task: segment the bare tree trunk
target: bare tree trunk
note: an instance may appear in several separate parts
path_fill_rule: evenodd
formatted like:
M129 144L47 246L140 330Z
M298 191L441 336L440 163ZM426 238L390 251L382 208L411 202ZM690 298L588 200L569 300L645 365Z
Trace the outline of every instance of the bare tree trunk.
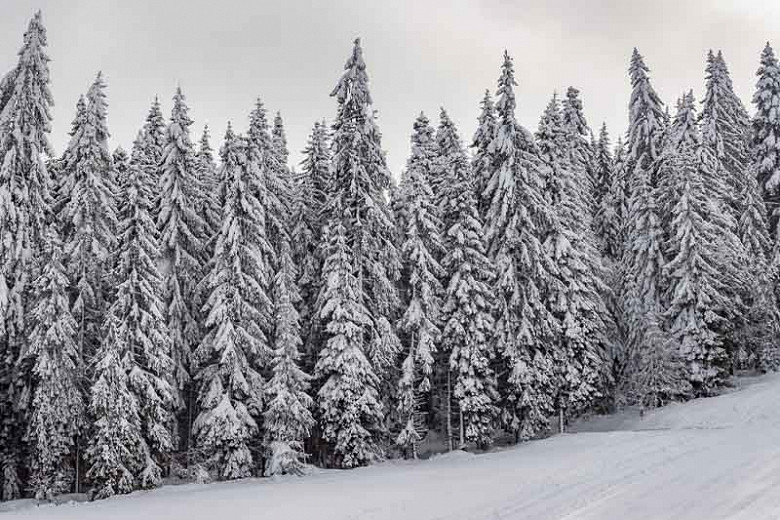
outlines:
M560 433L564 433L565 427L565 423L564 412L563 407L559 408L559 431Z
M460 444L459 449L464 449L465 447L465 442L463 413L461 408L459 406L459 424Z

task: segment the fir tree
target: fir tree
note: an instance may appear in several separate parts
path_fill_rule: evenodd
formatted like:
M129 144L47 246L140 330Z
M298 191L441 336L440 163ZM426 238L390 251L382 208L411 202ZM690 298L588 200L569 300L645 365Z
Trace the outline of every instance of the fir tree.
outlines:
M124 149L119 145L112 154L112 159L116 175L116 186L118 190L117 196L118 198L122 188L125 184L130 163L130 157Z
M173 365L170 353L170 339L163 314L162 285L157 262L159 257L158 232L151 214L154 207L152 200L157 180L150 176L146 167L148 159L144 156L143 137L141 133L134 144L131 161L120 200L117 263L114 278L117 284L116 299L109 311L121 352L128 352L125 365L128 375L128 388L135 395L142 433L149 452L138 478L140 486L146 488L160 486L163 470L173 450L171 428L173 421L174 391L170 384Z
M199 142L199 146L196 157L198 178L206 196L202 197L197 211L200 218L203 223L206 243L206 258L212 258L215 237L220 226L221 203L219 199L219 182L217 168L213 155L213 150L210 143L210 134L208 125L205 125Z
M3 78L0 120L0 265L3 275L0 279L0 420L0 499L13 499L21 496L20 466L23 455L22 437L25 429L22 419L23 401L32 391L27 387L30 376L15 364L24 347L25 310L28 306L30 276L37 245L43 239L48 200L49 177L43 155L54 155L48 140L51 123L50 107L53 103L49 87L49 59L46 53L47 35L38 11L28 25L15 68Z
M113 171L113 162L107 143L105 84L100 72L87 93L87 102L79 98L69 144L63 158L64 168L60 193L63 198L59 220L63 223L66 264L70 270L72 313L78 324L77 342L81 359L90 360L101 341L101 331L109 305L111 286L111 256L115 250L117 223L115 197L118 192Z
M596 210L598 182L596 167L595 151L588 139L591 132L583 112L583 105L579 95L579 90L570 86L567 90L565 98L562 102L561 116L562 122L562 127L568 147L568 159L572 166L578 170L578 180L580 184L583 198L585 202L584 210L590 210L592 218Z
M161 175L160 194L157 211L157 226L160 231L160 270L163 275L163 285L164 311L171 343L171 355L174 365L171 379L178 407L182 406L184 393L190 379L190 356L200 338L198 323L198 300L196 286L201 277L203 260L204 223L198 213L202 187L197 175L197 161L189 134L192 121L189 117L185 97L178 87L173 99L171 119L165 131L165 143L160 160ZM148 158L151 165L155 159L151 154Z
M485 195L486 190L493 172L492 168L493 158L490 147L496 133L497 123L495 108L489 90L486 91L481 104L481 111L478 120L478 127L473 138L471 146L474 150L472 167L475 178L475 189L479 212L482 220L486 217L490 201Z
M30 484L36 498L48 500L59 494L69 492L72 487L75 475L74 464L78 456L76 440L84 424L84 404L81 389L82 368L75 339L78 324L71 314L67 291L69 285L62 259L62 245L55 228L51 226L45 238L43 254L45 264L39 276L32 284L32 292L36 301L30 311L28 321L30 328L27 356L34 360L33 375L35 379L35 389L31 404L28 435L32 450L32 468Z
M328 196L330 214L334 214L333 206L338 205L346 215L342 222L355 267L354 275L371 323L363 329L367 340L367 354L379 377L386 377L400 349L400 344L392 325L400 303L395 285L398 278L400 265L399 255L394 243L395 227L392 213L386 201L387 192L391 184L381 145L380 133L374 117L365 64L359 40L355 40L353 51L345 66L345 71L331 95L337 99L339 107L337 117L333 126L332 151L333 156L331 186Z
M756 166L756 174L765 199L770 220L770 234L774 237L777 226L777 209L780 202L780 155L777 151L780 147L780 116L776 108L780 103L780 66L771 46L767 43L761 55L760 66L756 74L758 78L753 100L756 110L752 123L753 130L752 137L753 158Z
M444 225L443 235L445 255L441 261L446 286L442 309L442 334L440 351L446 356L448 389L452 386L452 398L457 405L459 420L459 443L462 448L468 443L475 443L480 447L490 446L498 410L497 380L493 368L495 354L493 337L494 321L492 314L494 301L491 286L495 278L494 267L487 257L474 189L472 171L456 129L443 110L437 140L440 166L443 170L442 218ZM450 396L446 395L446 407L450 408ZM449 411L447 415L448 427L451 421Z
M336 204L333 208L331 227L326 233L329 238L328 254L323 269L323 285L319 306L327 340L320 352L315 369L315 377L323 383L317 394L319 421L323 439L328 443L328 461L330 466L347 468L364 465L381 455L381 450L376 441L376 433L383 428L383 408L378 391L380 381L366 355L367 346L365 330L371 326L371 317L361 298L358 280L354 273L355 258L347 243L347 231L339 216L344 214Z
M330 151L326 125L316 121L306 147L303 152L302 170L297 179L295 204L292 211L293 219L291 235L294 261L299 267L299 275L298 284L301 295L300 314L304 346L304 355L303 364L308 369L313 367L316 360L319 331L319 322L316 312L316 299L320 289L320 275L324 247L322 229L328 217L325 211L325 199L328 188L330 163Z
M272 375L266 390L267 407L264 412L265 443L270 455L266 462L265 475L290 473L299 474L303 472L305 457L303 442L309 435L315 421L312 415L313 400L306 392L309 386L310 376L301 370L299 365L301 356L300 349L302 345L300 318L294 306L301 300L297 287L297 270L293 260L289 240L283 238L279 263L279 268L274 279L275 325L275 341L272 364Z
M136 396L131 390L131 377L126 369L135 366L135 362L126 342L120 339L118 315L111 313L107 318L103 340L95 356L95 378L90 390L89 413L91 432L86 453L89 466L86 477L92 484L91 497L99 499L132 492L137 485L137 477L147 465L151 455L143 437L139 403Z
M264 382L260 371L270 359L270 349L266 333L272 303L266 291L270 278L273 253L265 235L266 225L264 209L258 196L262 197L265 189L262 176L261 160L256 149L248 140L234 134L229 126L221 152L220 191L223 195L222 225L218 234L206 284L209 295L204 307L207 332L195 353L200 411L192 427L199 446L220 479L233 479L249 476L253 470L254 460L250 447L258 428L257 421L261 414Z
M584 410L600 397L605 375L608 316L602 294L606 292L595 239L588 216L587 192L581 188L587 183L587 170L572 158L570 135L556 97L553 97L542 118L537 136L541 156L548 166L545 194L555 211L544 244L545 251L556 265L556 283L550 285L545 296L548 300L548 307L560 323L560 334L556 342L556 350L553 354L555 379L556 405L563 423L566 414Z
M441 223L437 216L438 212L433 200L433 193L428 182L433 166L435 155L433 132L426 117L422 113L415 121L411 142L412 149L401 189L405 195L401 203L404 216L403 241L401 249L404 266L404 280L407 290L406 308L400 322L400 329L405 332L408 343L408 352L403 361L401 378L398 385L399 397L398 410L403 427L396 440L397 444L417 456L417 444L422 437L423 423L419 404L430 394L434 359L440 332L438 327L441 295L442 289L439 279L444 274L437 260L443 250L441 235Z
M506 364L503 403L503 420L506 428L524 438L529 438L546 427L546 416L550 410L549 386L551 363L550 346L560 327L541 299L554 274L554 266L543 250L541 237L551 224L550 209L542 193L544 166L538 158L538 151L531 134L515 120L514 70L511 59L505 51L498 91L498 129L489 149L494 156L493 171L486 193L491 201L485 224L488 255L499 275L494 283L494 291L497 297L496 347Z

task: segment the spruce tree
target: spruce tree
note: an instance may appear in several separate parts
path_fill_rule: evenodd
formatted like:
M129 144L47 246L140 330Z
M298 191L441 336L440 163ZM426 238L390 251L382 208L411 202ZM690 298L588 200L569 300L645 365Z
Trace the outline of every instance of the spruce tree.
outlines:
M311 377L300 369L302 339L301 334L300 317L295 307L300 300L297 284L297 272L288 238L282 238L278 270L274 279L275 333L272 366L272 375L268 383L265 396L267 404L264 414L265 444L270 454L266 462L265 475L290 473L302 474L305 462L304 441L309 435L315 422L311 412L313 400L307 393Z
M300 314L304 347L303 365L307 370L313 368L316 361L320 328L316 308L316 301L320 288L320 275L322 264L324 247L322 230L328 217L325 211L326 195L328 191L330 160L330 150L326 125L316 121L303 154L302 169L296 180L296 196L292 212L293 218L291 234L293 256L299 272L298 284L301 295Z
M334 214L333 206L338 205L345 214L342 222L353 259L359 291L371 322L364 330L368 342L366 352L378 376L386 379L400 349L400 344L392 325L400 305L395 283L398 279L400 266L399 254L394 242L395 228L392 213L386 201L386 196L391 184L384 153L381 148L381 135L377 125L368 86L368 78L359 39L354 42L353 52L345 64L345 71L331 94L338 102L338 112L333 128L332 147L333 161L328 213Z
M777 111L777 107L780 103L780 66L772 48L768 41L761 55L759 68L756 74L758 78L752 102L755 106L755 112L752 122L752 150L758 182L766 202L770 223L770 235L775 236L777 225L777 212L780 201L780 155L778 151L780 147L780 115Z
M111 296L111 258L116 246L117 221L115 199L118 190L115 181L112 158L107 146L108 132L106 125L105 83L100 72L87 93L87 100L79 99L69 144L63 158L64 166L60 188L60 195L63 199L59 219L63 224L66 263L71 284L72 313L78 324L77 342L81 359L89 361L101 342L103 324Z
M29 23L18 56L18 64L3 78L2 109L0 116L0 223L0 291L3 296L0 309L0 499L10 500L22 496L21 467L23 452L22 438L25 430L23 419L24 401L31 393L28 383L29 375L16 364L19 356L25 348L25 311L28 307L29 285L37 246L43 239L49 199L49 175L43 155L53 155L48 139L51 127L50 107L53 103L49 87L49 59L46 53L47 35L38 11Z
M442 109L437 138L439 166L442 170L442 209L444 252L441 265L444 270L445 290L442 309L442 334L440 350L447 368L447 391L444 397L449 438L452 443L450 402L454 401L457 407L459 447L465 447L467 443L473 443L482 448L490 446L498 412L497 378L493 367L495 358L494 321L492 314L494 307L492 285L495 279L494 267L487 257L470 164L454 124Z
M564 116L556 97L554 96L541 119L537 138L541 156L548 166L544 193L554 209L552 224L547 233L544 244L545 251L555 264L556 282L550 285L545 296L549 308L560 323L560 335L556 338L553 356L555 380L553 386L556 396L555 405L560 415L562 427L566 414L577 413L589 407L601 394L606 373L607 332L609 319L602 295L607 292L603 279L604 274L588 214L588 194L582 187L587 184L587 171L572 154L571 133L566 127Z
M109 311L122 352L127 352L130 366L125 365L128 375L128 387L136 398L143 437L150 452L138 477L140 486L146 488L160 486L163 472L173 449L171 432L175 394L170 382L173 369L170 340L163 311L162 278L158 268L159 250L157 229L152 216L156 179L149 175L142 133L134 144L131 161L120 199L117 260L114 278L117 284L116 298Z
M632 88L629 110L629 126L627 147L626 174L629 191L629 203L625 221L626 240L621 267L621 307L624 315L622 320L627 330L627 352L622 356L625 360L619 383L624 397L633 400L643 401L656 390L655 378L667 379L661 374L648 374L647 370L657 370L659 366L669 366L663 374L674 374L677 370L673 353L669 353L662 327L663 298L667 285L663 270L665 263L663 252L663 231L657 199L658 191L657 187L665 127L662 105L650 82L647 67L638 51L634 49L629 70Z
M130 163L130 157L124 149L119 145L112 154L112 159L116 175L116 186L118 190L117 197L122 188L125 184ZM117 205L120 203L117 200Z
M197 212L204 226L204 234L206 254L205 258L210 259L213 254L214 241L220 225L221 203L219 199L219 182L216 164L213 155L213 150L210 143L210 134L208 125L205 125L199 142L199 146L196 157L198 178L206 196L202 197Z
M272 307L267 291L274 255L266 235L266 223L264 209L260 201L265 190L262 174L261 158L257 150L247 139L235 135L229 126L221 152L220 191L223 195L222 222L205 284L209 294L204 307L206 334L195 352L200 412L192 427L198 444L209 465L221 479L232 479L250 476L255 462L250 447L258 429L257 420L262 412L264 382L261 371L269 360L271 352L266 332Z
M380 380L367 356L367 343L365 331L372 326L371 316L361 297L359 281L355 273L355 256L348 244L347 230L341 221L346 219L337 202L333 207L333 216L325 235L329 237L326 262L323 267L323 288L319 298L320 315L327 340L320 350L314 376L322 383L317 395L317 408L322 437L327 444L326 462L332 467L349 468L364 465L382 455L376 436L383 428L383 408L378 391Z
M496 133L497 123L495 108L489 90L486 90L481 105L481 111L478 120L478 128L474 135L471 146L474 150L472 162L472 167L475 178L475 188L476 198L481 219L484 221L490 201L485 195L486 190L493 172L492 168L493 158L490 147Z
M50 501L54 496L71 491L76 476L74 466L78 457L76 439L84 426L84 404L81 389L82 363L79 357L76 339L77 323L71 314L67 291L69 284L63 262L62 245L54 226L50 226L44 241L43 255L45 263L40 274L32 283L33 305L29 313L29 344L26 355L34 361L33 373L35 388L31 404L28 432L31 448L31 469L30 486L36 498Z
M553 279L555 267L541 245L543 233L550 227L552 218L549 206L542 193L545 166L538 157L538 151L532 135L515 120L514 70L511 58L505 51L497 96L498 128L489 149L494 157L492 174L486 193L491 202L484 225L488 255L499 274L493 285L497 299L496 344L505 364L506 381L502 383L503 421L506 428L521 438L529 438L546 427L546 416L550 413L551 344L560 326L542 301L542 296Z
M585 202L584 210L590 210L590 219L594 215L596 210L598 182L595 152L588 138L591 132L583 112L583 105L579 95L580 91L574 87L569 86L567 90L565 99L561 103L561 111L562 127L568 147L568 159L572 166L578 170L578 180L580 184L583 198Z
M190 359L192 351L200 340L199 321L199 301L196 286L202 275L203 258L204 224L197 211L201 203L202 188L198 174L198 164L189 134L192 121L188 114L189 109L181 89L177 88L174 96L170 122L165 131L165 143L160 160L161 176L157 212L157 226L160 232L160 270L163 274L163 285L164 311L171 343L171 356L174 363L171 382L174 389L178 409L183 406L185 392L190 380ZM154 160L154 155L149 155L150 166Z
M443 250L440 221L428 180L433 169L436 151L433 138L433 130L423 113L415 120L411 143L412 149L401 189L405 196L402 201L403 223L401 252L403 260L404 284L407 292L404 312L400 322L400 328L406 335L407 351L402 366L398 389L399 398L398 409L402 427L396 439L396 443L417 458L417 443L421 440L424 423L420 407L427 399L432 387L433 365L440 333L438 326L442 288L439 280L444 274L437 260Z

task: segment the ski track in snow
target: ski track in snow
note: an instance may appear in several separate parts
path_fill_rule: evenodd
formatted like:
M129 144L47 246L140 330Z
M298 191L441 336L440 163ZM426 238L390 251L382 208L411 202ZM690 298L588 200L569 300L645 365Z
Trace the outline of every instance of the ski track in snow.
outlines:
M740 380L743 388L718 397L671 405L640 418L627 416L598 418L577 424L575 432L479 455L458 452L416 462L394 461L350 471L317 470L305 478L249 479L240 482L173 486L92 503L51 506L7 505L2 518L74 520L211 520L275 519L294 520L506 520L717 520L780 520L780 374Z

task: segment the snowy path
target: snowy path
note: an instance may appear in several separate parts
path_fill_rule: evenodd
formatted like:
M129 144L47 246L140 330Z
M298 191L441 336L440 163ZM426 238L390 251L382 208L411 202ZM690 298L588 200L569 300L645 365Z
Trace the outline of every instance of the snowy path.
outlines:
M318 520L516 519L521 520L640 520L649 519L700 520L731 519L757 520L780 519L780 376L774 375L754 380L743 389L724 396L671 406L640 419L607 418L582 425L580 430L618 429L567 434L484 455L452 454L427 461L390 463L351 471L325 471L303 478L178 486L89 504L35 507L6 512L0 518L75 520L241 520L245 519Z

